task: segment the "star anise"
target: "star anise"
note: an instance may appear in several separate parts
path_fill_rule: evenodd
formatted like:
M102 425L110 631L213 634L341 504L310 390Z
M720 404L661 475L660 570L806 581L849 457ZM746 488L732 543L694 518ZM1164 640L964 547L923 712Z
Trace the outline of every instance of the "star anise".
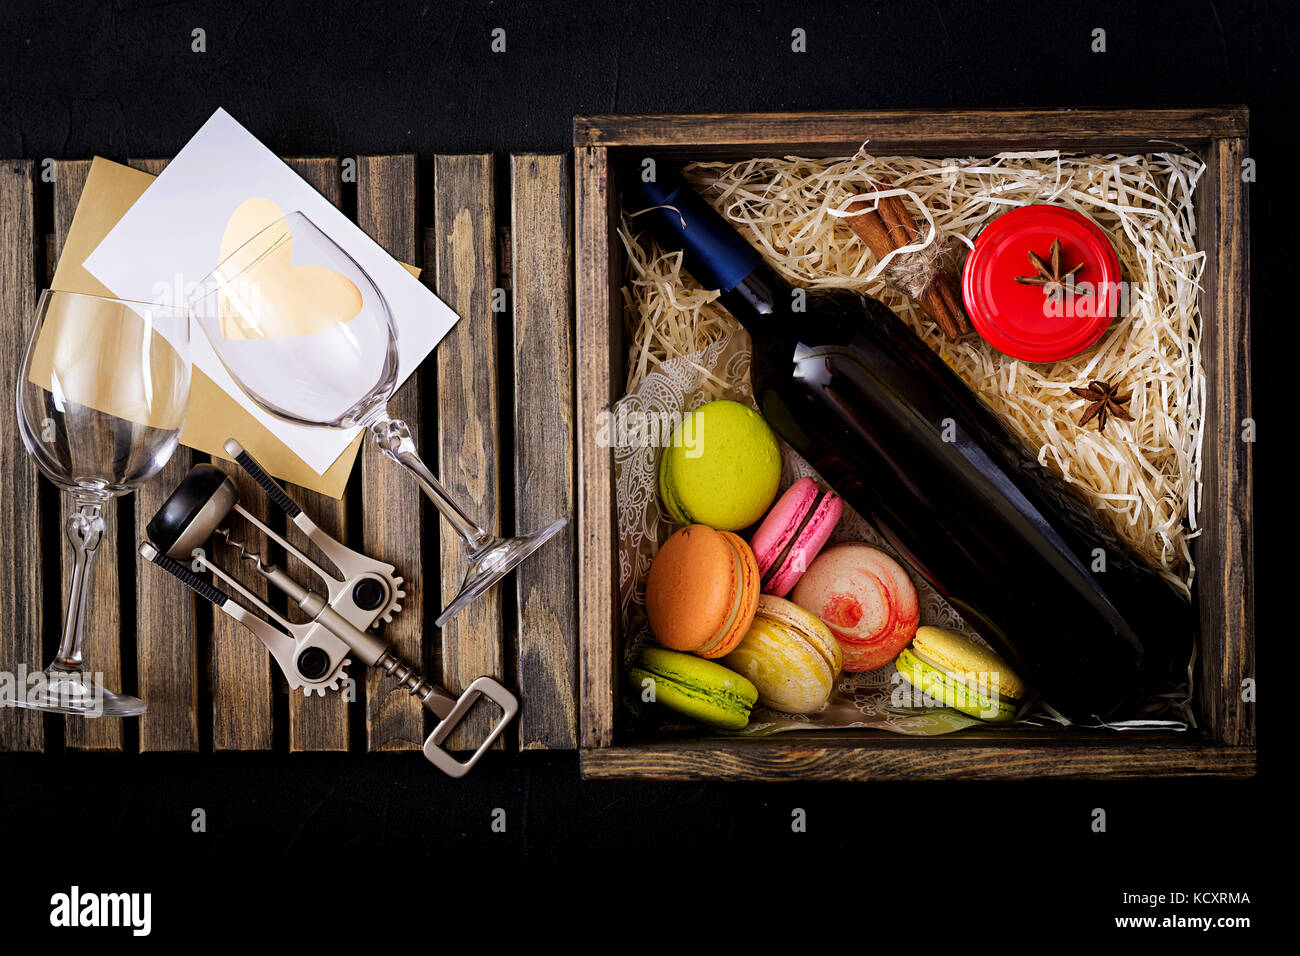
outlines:
M1028 251L1028 258L1038 274L1031 276L1015 276L1015 282L1022 284L1042 286L1048 302L1060 301L1067 292L1074 293L1074 275L1084 267L1082 262L1062 274L1061 267L1061 243L1059 238L1053 240L1050 250L1050 267L1033 251Z
M1110 416L1133 422L1133 417L1124 407L1131 400L1131 394L1120 395L1116 386L1093 379L1086 388L1071 388L1072 392L1089 402L1084 415L1078 422L1079 426L1084 426L1095 417L1097 422L1099 432L1103 433Z

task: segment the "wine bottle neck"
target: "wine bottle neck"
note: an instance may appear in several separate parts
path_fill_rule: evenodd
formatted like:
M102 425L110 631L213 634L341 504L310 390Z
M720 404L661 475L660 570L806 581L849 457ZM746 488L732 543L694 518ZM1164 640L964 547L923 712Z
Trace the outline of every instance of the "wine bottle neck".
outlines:
M720 294L719 303L746 326L757 324L766 326L771 318L779 313L782 300L789 295L789 288L766 265L760 263L729 290Z
M624 203L638 224L642 224L669 250L682 250L684 267L702 286L720 291L720 303L752 332L780 337L791 333L788 320L796 293L767 266L757 250L683 179L679 170L663 162L649 175L636 165L625 166Z
M644 224L666 249L683 251L684 266L703 287L728 293L762 262L760 254L686 182L675 168L665 162L651 173L632 166L626 170L623 189L625 205L636 224Z

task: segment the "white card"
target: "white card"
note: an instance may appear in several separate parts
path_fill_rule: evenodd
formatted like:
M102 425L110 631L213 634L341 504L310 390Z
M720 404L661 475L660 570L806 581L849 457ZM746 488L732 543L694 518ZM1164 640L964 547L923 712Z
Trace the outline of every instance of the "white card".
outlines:
M403 383L457 321L457 315L399 263L230 116L219 108L120 220L85 261L85 268L120 298L154 302L183 302L189 291L218 265L223 235L234 211L251 198L269 200L284 213L301 211L365 269L388 302L398 331L399 383ZM333 429L292 424L261 410L233 380L220 361L197 322L190 322L192 362L321 475L351 443L359 429Z

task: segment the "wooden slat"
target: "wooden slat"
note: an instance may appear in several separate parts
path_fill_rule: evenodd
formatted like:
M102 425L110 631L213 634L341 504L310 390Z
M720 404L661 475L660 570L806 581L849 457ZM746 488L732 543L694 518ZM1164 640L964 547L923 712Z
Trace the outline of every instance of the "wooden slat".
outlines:
M420 561L423 525L421 493L405 470L368 447L361 456L362 492L368 505L363 512L363 552L402 569L407 596L403 611L384 627L384 639L409 662L418 666L423 662L424 617L423 612L424 578ZM357 223L393 256L404 262L417 262L417 163L413 155L358 158ZM369 671L366 681L366 719L369 751L417 749L423 745L424 711L417 701L376 668ZM389 401L389 414L408 423L419 444L420 382L413 375Z
M499 534L499 426L497 348L497 314L491 311L492 290L496 284L494 170L492 155L438 155L434 162L437 293L461 317L437 349L438 415L438 475L453 499L485 529ZM446 688L456 694L478 676L503 676L502 591L498 585L465 608L442 628L442 677ZM441 526L442 603L445 607L460 590L466 563L464 544L448 525ZM487 734L495 715L486 708L477 708L454 730L447 747L454 750L475 747Z
M580 147L575 148L577 248L575 261L576 303L578 455L578 542L579 672L583 747L609 747L613 741L617 679L618 604L616 598L617 572L612 451L597 441L597 416L611 407L619 378L614 331L621 319L613 301L619 287L618 258L612 236L616 205L607 149Z
M140 718L139 743L141 751L198 751L198 676L196 607L193 592L136 555L136 643L139 695L148 703L148 711ZM145 540L145 526L170 493L188 473L193 463L192 451L181 446L156 477L135 493L135 541ZM167 164L166 160L132 160L130 165L156 176Z
M289 746L291 751L335 751L348 749L348 698L342 693L329 693L323 697L316 695L306 696L300 691L289 691ZM342 542L347 543L347 501L291 485L286 489L311 518L328 534ZM339 160L332 158L286 159L293 169L335 206L341 204L342 192ZM310 556L311 550L306 537L289 521L286 535L292 544ZM286 565L289 573L305 583L309 580L309 573L295 558L289 558ZM356 680L362 675L361 665L355 661L349 670L349 676ZM363 447L363 456L372 452Z
M1139 110L1012 110L894 111L664 115L613 115L579 116L574 119L574 147L640 146L689 150L695 155L765 155L769 149L780 155L813 151L820 155L851 155L866 139L875 155L909 154L980 155L1004 149L1042 148L1135 149L1158 143L1204 144L1214 137L1248 135L1248 112L1242 107Z
M1203 248L1209 253L1202 283L1202 355L1210 397L1206 405L1202 466L1203 534L1197 542L1200 631L1198 710L1204 715L1215 738L1227 744L1251 745L1255 738L1254 704L1242 702L1242 680L1255 677L1254 640L1255 636L1252 445L1241 441L1242 420L1254 414L1250 401L1250 327L1248 214L1240 164L1246 155L1244 139L1230 138L1214 141L1207 156L1207 171L1197 190Z
M830 734L785 734L774 737L728 741L695 739L675 742L588 750L582 752L582 772L585 779L619 779L867 782L881 780L945 779L994 780L1047 778L1148 779L1154 776L1187 777L1248 777L1257 773L1254 747L1228 747L1179 736L1173 739L1117 735L1073 741L1067 737L1037 742L1006 732L1002 741L979 735L907 738L839 732Z
M577 743L576 692L577 626L574 582L576 569L574 404L572 299L572 176L568 155L516 155L511 157L511 231L515 358L514 480L515 522L520 532L537 531L558 517L569 517L569 526L517 569L518 633L518 682L524 702L519 719L520 748L572 749Z
M272 748L272 663L268 650L253 634L224 613L213 614L211 649L212 722L213 751L242 750L266 750ZM240 558L238 550L219 536L214 536L207 544L214 562L261 599L267 600L269 590L265 579L257 573L250 562ZM241 506L264 522L268 521L271 506L265 494L251 477L236 466L224 462L220 464L237 486ZM231 533L231 542L239 541L253 554L265 555L268 544L265 534L232 511L223 524Z
M35 317L37 297L36 257L37 245L34 168L30 160L7 160L0 163L0 417L7 431L7 447L0 459L0 596L0 666L15 682L20 666L34 672L44 667L42 644L43 625L41 576L42 562L38 468L21 447L21 441L13 430L16 420L15 389ZM44 749L43 715L28 710L0 708L0 751L39 751Z
M119 557L117 539L118 505L115 500L106 503L103 509L105 532L94 562L87 595L88 617L84 625L84 653L87 664L94 671L102 673L107 688L121 690L121 618ZM54 165L54 262L59 258L91 165L87 160L69 161L59 160ZM123 745L121 718L88 719L63 718L65 745L71 749L106 751L121 750ZM68 594L73 564L73 553L71 547L63 547L61 555L62 593ZM70 511L68 495L60 495L60 527L66 526ZM68 611L64 600L64 615Z

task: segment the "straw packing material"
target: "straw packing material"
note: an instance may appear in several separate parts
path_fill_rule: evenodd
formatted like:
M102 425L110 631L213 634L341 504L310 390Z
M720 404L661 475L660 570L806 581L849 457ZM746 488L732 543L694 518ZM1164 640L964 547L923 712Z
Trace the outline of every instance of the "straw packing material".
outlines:
M880 298L898 313L1037 455L1040 462L1077 487L1113 530L1182 590L1189 590L1194 574L1189 544L1196 535L1205 381L1200 362L1196 296L1205 259L1195 245L1193 190L1204 168L1197 158L1181 153L1070 156L1054 151L1000 154L991 158L935 159L872 156L863 151L843 159L767 158L731 163L699 163L686 167L686 177L761 253L782 278L800 287L853 289ZM957 270L980 229L1003 212L1032 202L1072 207L1090 218L1112 239L1130 288L1127 306L1095 346L1077 356L1056 363L1028 364L1001 354L974 334L952 343L889 278L894 257L946 241L946 267ZM632 392L658 363L689 355L740 327L707 292L682 272L680 253L665 253L626 216L619 231L629 259L623 292L629 344L628 390ZM921 234L913 245L879 261L843 222L854 202L875 200L899 194L915 218ZM1108 381L1131 393L1132 422L1112 420L1104 434L1076 424L1086 403L1070 391L1094 380ZM709 381L705 389L725 390L726 383Z

